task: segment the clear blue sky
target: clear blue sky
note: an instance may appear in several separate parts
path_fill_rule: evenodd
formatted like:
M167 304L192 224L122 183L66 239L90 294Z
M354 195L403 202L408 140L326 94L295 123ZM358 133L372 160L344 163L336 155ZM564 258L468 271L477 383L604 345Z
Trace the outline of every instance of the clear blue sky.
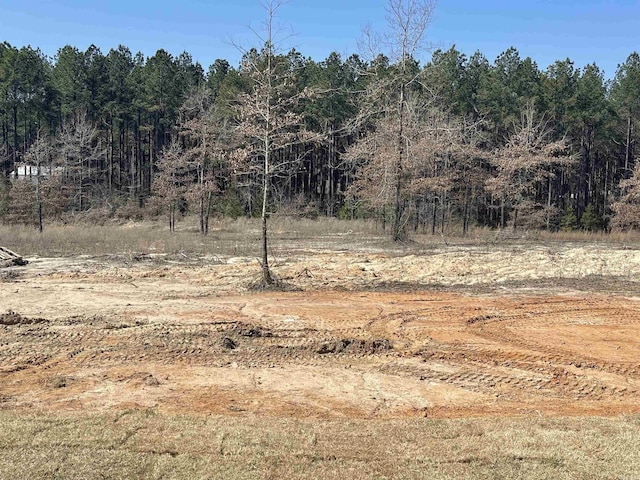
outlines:
M0 0L0 39L18 47L29 45L40 48L46 55L53 56L60 47L69 44L84 50L93 43L105 53L121 44L150 56L160 47L176 55L186 50L206 69L217 58L226 58L235 66L241 56L229 42L229 38L248 46L258 45L247 26L259 27L265 13L258 0L194 0L166 1L128 0ZM614 76L616 67L632 52L640 49L640 0L532 0L525 2L514 0L439 0L434 19L427 36L434 46L447 49L453 44L468 56L478 49L491 61L510 46L516 46L522 57L531 56L543 70L553 61L570 57L578 68L595 61L609 79ZM291 26L296 34L286 46L295 47L304 55L319 61L335 50L345 55L357 52L357 40L364 24L370 23L375 29L384 29L386 0L292 0L278 11L280 22Z

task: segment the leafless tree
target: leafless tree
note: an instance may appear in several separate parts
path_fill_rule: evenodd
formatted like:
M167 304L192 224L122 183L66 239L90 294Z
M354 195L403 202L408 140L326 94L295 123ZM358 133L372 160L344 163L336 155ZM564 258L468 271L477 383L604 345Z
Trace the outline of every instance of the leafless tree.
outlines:
M419 203L431 198L433 203L432 233L435 233L437 207L435 202L439 200L442 219L442 234L444 229L448 196L463 182L469 182L479 169L477 159L482 153L477 145L480 136L478 123L469 122L451 115L433 105L426 104L421 98L407 100L403 131L403 147L405 158L402 167L403 181L399 199L397 187L399 171L395 162L397 153L397 119L392 115L379 119L374 130L365 136L348 151L346 157L356 163L356 177L349 191L350 198L361 201L370 207L386 214L386 207L400 202L403 214L401 224L394 224L394 238L400 239L398 232L404 234L412 212L417 214ZM463 196L471 193L465 190Z
M208 232L210 218L214 195L219 191L215 171L225 169L231 144L231 131L227 117L219 111L219 106L213 103L211 93L205 86L200 86L191 92L180 109L180 135L187 140L187 146L184 151L186 166L194 172L195 182L187 191L187 199L197 205L199 218L200 233L205 236Z
M43 230L43 206L42 183L43 168L45 163L51 164L53 153L53 146L51 140L43 129L38 129L36 141L31 145L26 154L26 159L28 164L36 166L36 175L35 190L38 225L41 234Z
M624 179L620 182L620 186L622 193L619 200L611 205L614 214L612 222L612 228L621 230L640 229L640 162L635 165L633 174L630 178Z
M505 208L508 203L514 211L513 228L517 229L518 215L520 211L532 213L538 210L544 210L548 229L551 215L551 181L554 177L557 167L567 165L575 161L569 150L568 142L564 139L550 141L552 131L547 120L538 117L534 103L530 101L522 109L520 122L516 124L505 146L497 150L491 160L496 169L496 175L485 182L488 192L501 199L501 225L505 227ZM535 199L539 187L548 188L546 206Z
M416 126L414 153L408 162L408 190L417 199L431 199L431 233L435 235L438 219L440 223L440 233L444 235L448 219L451 202L455 201L462 206L463 234L468 231L469 211L472 197L480 191L484 183L481 162L485 154L479 146L483 138L482 131L483 121L454 116L448 112L438 108L430 108L427 113Z
M365 31L363 44L370 50L371 58L380 58L375 52L380 48L385 50L392 62L392 67L382 72L377 71L375 61L371 73L378 77L371 81L365 95L363 117L376 118L373 130L362 138L351 153L368 151L373 155L364 155L377 164L384 177L384 187L379 196L380 201L384 200L385 205L392 201L394 213L393 239L399 241L405 239L407 218L405 194L409 181L407 166L409 160L411 139L410 126L412 112L410 110L415 103L414 98L420 85L420 72L415 59L426 46L425 34L433 15L435 4L434 0L388 0L387 9L388 30L384 35L375 35L369 30ZM384 164L382 169L379 163L376 158Z
M238 122L236 131L239 147L233 155L233 165L237 175L248 179L259 178L262 194L261 218L262 222L261 249L262 284L268 286L275 283L268 262L268 222L273 181L277 176L289 174L304 154L295 155L293 147L313 140L314 135L305 128L303 116L297 112L300 102L311 97L313 93L309 90L297 91L294 79L294 74L286 57L277 53L277 40L276 14L286 1L280 0L269 0L263 4L266 14L263 32L254 32L263 43L263 47L260 52L253 50L244 54L241 70L248 78L251 84L248 93L241 93L237 99ZM287 155L281 155L285 151Z
M88 205L86 189L91 185L98 183L99 177L103 172L103 166L105 161L107 149L102 145L97 127L92 123L84 111L77 111L68 121L64 123L59 137L58 148L61 159L64 180L72 184L75 190L73 197L73 203L78 210L84 210Z
M190 183L189 173L190 167L182 149L178 142L174 141L168 146L164 148L157 163L158 172L155 178L153 186L153 191L160 200L160 203L167 208L169 219L169 227L171 232L175 232L176 220L176 216L179 209L179 204L184 198Z

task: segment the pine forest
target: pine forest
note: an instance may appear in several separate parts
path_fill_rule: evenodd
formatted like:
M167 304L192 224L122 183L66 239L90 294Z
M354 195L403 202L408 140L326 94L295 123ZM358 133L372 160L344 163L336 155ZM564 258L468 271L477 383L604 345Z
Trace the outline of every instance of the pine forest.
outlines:
M379 221L394 239L400 240L412 232L465 234L471 227L594 231L640 227L640 162L636 162L640 121L640 56L636 51L621 61L611 81L596 64L575 65L570 58L560 59L542 71L533 58L523 58L513 47L491 60L478 51L469 57L454 48L433 51L428 62L418 61L430 11L425 17L411 18L412 28L402 32L403 22L390 26L391 42L369 42L372 51L313 59L296 50L278 51L270 37L263 44L245 51L238 66L220 58L206 69L185 52L176 57L161 49L149 57L121 45L105 53L93 45L84 52L71 45L61 47L53 58L45 57L37 47L15 47L6 42L0 45L0 220L5 224L27 223L36 226L92 212L108 217L133 218L148 216L166 218L172 230L185 214L198 215L201 234L207 234L210 217L267 216L276 212L309 217L367 218Z

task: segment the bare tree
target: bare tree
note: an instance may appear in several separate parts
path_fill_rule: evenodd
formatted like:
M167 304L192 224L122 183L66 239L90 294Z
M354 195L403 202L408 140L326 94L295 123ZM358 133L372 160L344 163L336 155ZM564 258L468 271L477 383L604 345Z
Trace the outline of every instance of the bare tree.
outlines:
M175 232L176 220L176 216L179 209L180 201L184 199L188 186L191 182L189 175L190 168L183 151L178 142L174 141L170 145L165 147L162 152L157 163L158 172L153 183L153 191L160 200L160 203L167 208L169 219L169 227L171 232Z
M64 180L74 185L75 191L73 198L73 204L79 210L84 210L89 205L87 191L90 186L98 184L100 176L103 172L107 149L102 145L97 127L89 119L85 111L77 111L68 121L64 123L59 138L59 150L63 171Z
M393 240L400 241L406 237L407 216L405 194L409 181L407 164L410 153L411 133L407 131L412 121L410 108L417 103L413 97L419 95L421 73L415 58L426 46L425 37L426 30L432 19L435 4L434 0L388 0L387 9L388 30L385 35L379 36L366 29L364 45L377 60L372 63L373 68L369 73L377 76L370 83L365 96L363 118L375 118L374 126L368 135L364 135L351 154L368 149L372 155L364 155L377 164L382 163L385 180L384 190L379 199L386 204L392 202L394 211ZM380 61L385 59L375 52L382 47L390 56L392 64L390 68L380 68Z
M408 190L415 197L416 209L419 201L430 200L431 206L431 233L435 235L437 222L440 221L440 234L444 235L450 212L452 199L462 205L463 235L468 231L469 211L471 199L483 187L481 161L485 154L479 146L483 138L482 132L483 120L470 121L466 118L456 116L437 108L430 108L427 113L414 127L415 144L412 149L415 153L409 158L407 170L408 178ZM416 228L419 223L416 216Z
M572 163L576 159L569 153L569 146L565 139L550 141L552 131L548 121L543 118L538 118L534 103L531 101L522 109L520 122L516 124L505 146L497 150L491 161L496 169L496 175L485 182L488 192L501 199L501 226L505 227L505 209L508 205L514 210L513 229L517 228L519 211L531 214L542 211L548 228L551 216L551 181L555 176L557 168ZM536 199L536 192L548 187L546 205Z
M394 234L397 240L401 238L397 233L404 235L412 214L417 226L419 222L418 211L430 198L432 205L432 233L435 233L437 201L440 205L442 232L444 233L449 195L463 182L467 182L478 168L476 160L482 153L477 145L480 137L478 122L468 122L464 119L455 117L418 97L406 101L406 110L403 128L403 147L405 158L402 167L402 183L398 180L399 171L397 167L397 119L392 115L379 119L373 131L365 136L346 153L347 159L356 163L356 177L348 193L352 199L359 200L368 206L382 212L384 220L387 205L397 205L399 199L403 212L401 224L394 223ZM397 183L403 184L398 200ZM471 195L468 190L463 195Z
M42 129L38 129L36 141L31 145L26 154L27 163L36 166L36 174L35 191L38 227L41 234L43 231L43 206L42 183L43 167L45 163L51 164L53 152L53 146L50 138L45 133Z
M243 73L249 78L250 86L248 93L241 93L237 99L238 123L236 131L240 147L233 155L235 174L251 179L259 179L262 193L261 218L262 222L261 249L262 284L268 286L275 283L268 262L268 222L272 189L274 179L282 175L288 175L305 154L297 154L293 147L313 140L314 135L305 128L303 115L297 111L300 102L311 97L313 93L307 89L300 91L296 88L294 74L287 57L278 54L277 43L276 13L285 2L284 0L269 0L263 4L266 14L263 33L255 32L264 45L261 51L252 50L245 53L241 67Z
M614 214L612 224L612 228L623 230L636 230L640 229L640 162L635 165L633 174L629 179L623 179L620 183L622 194L617 202L613 203L611 207Z
M204 85L194 89L189 95L180 109L180 135L190 142L184 152L186 163L193 171L195 178L195 184L188 189L187 199L196 204L198 209L200 233L204 235L208 234L210 217L214 195L219 191L216 175L217 171L221 171L225 167L231 142L231 129L228 123L228 119L221 113L218 105L214 104L211 92Z

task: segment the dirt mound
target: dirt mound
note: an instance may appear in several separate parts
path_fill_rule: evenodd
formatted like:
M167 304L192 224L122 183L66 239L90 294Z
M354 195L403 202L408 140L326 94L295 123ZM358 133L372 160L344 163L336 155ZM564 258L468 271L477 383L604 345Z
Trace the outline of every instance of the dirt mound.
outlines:
M386 352L393 349L391 342L387 339L364 340L358 339L342 339L335 341L322 343L315 351L321 355L342 353L359 354L365 354L372 355L381 352Z
M42 318L31 318L25 317L13 311L9 311L0 315L0 325L4 325L11 326L9 325L30 324L35 324L40 323L47 322L47 320Z
M272 337L273 333L267 329L264 328L258 325L244 323L242 322L237 322L229 331L243 337L257 338Z

